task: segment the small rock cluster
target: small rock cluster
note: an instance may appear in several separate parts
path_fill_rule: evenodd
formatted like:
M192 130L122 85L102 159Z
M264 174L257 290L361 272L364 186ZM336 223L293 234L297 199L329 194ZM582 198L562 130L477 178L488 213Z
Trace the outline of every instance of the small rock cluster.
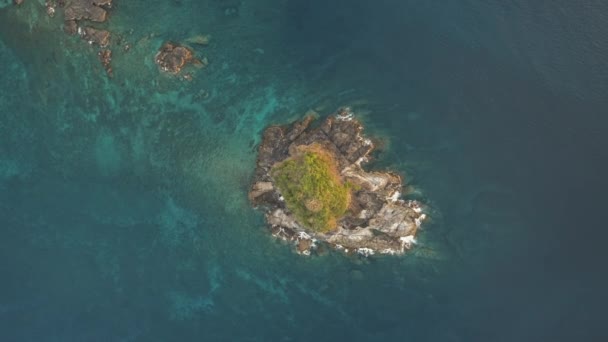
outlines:
M180 73L185 66L191 64L198 68L205 67L208 63L207 59L205 58L201 60L196 58L192 49L186 46L177 44L172 42L165 42L156 55L155 61L162 71L174 74Z
M401 200L402 182L400 175L390 172L366 171L362 169L374 147L373 142L361 134L363 127L349 108L342 108L318 125L312 127L313 117L309 116L288 126L272 126L265 130L260 146L255 175L249 195L252 204L265 210L266 220L273 235L284 240L295 242L298 253L309 255L319 243L324 243L336 249L349 253L356 253L367 256L377 253L384 254L402 254L416 243L415 237L418 229L426 218L422 205L416 201ZM353 185L350 207L338 223L338 227L327 233L316 232L297 221L286 205L280 192L275 185L271 173L274 166L288 158L300 146L308 146L312 144L320 146L335 157L342 179Z
M70 35L77 35L89 44L99 47L97 55L108 76L113 76L112 62L112 51L110 47L112 40L112 34L107 30L92 27L89 23L103 23L108 20L109 12L112 8L112 0L45 0L46 13L51 17L55 16L57 9L63 9L63 31ZM186 45L169 42L165 42L156 55L155 61L159 66L161 71L173 74L179 74L186 65L192 65L198 68L206 67L209 61L205 58L200 59L196 58L192 48ZM210 35L196 35L185 40L185 44L202 45L208 45L210 41ZM123 49L124 53L130 50L131 44L123 41L119 36L116 44L120 45L124 43ZM189 73L182 76L184 79L191 80L193 75ZM21 5L24 0L13 0L15 5Z

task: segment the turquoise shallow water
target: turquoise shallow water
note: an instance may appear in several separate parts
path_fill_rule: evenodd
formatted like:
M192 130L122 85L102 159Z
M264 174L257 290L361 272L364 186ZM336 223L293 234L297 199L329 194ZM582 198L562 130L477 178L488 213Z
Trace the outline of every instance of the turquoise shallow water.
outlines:
M0 338L4 341L295 341L312 340L388 341L490 341L603 340L602 309L606 301L601 213L605 163L606 51L606 5L575 6L565 1L543 6L528 1L443 3L407 1L273 1L168 1L156 3L118 1L106 27L133 45L129 53L114 52L114 78L107 79L92 47L61 32L60 18L47 19L37 1L27 1L19 10L11 6L0 9L0 257ZM261 214L250 208L246 196L255 162L256 145L265 126L292 121L312 107L327 115L340 105L352 105L371 134L383 142L371 167L392 169L404 175L413 196L429 204L432 218L419 235L419 246L407 256L363 259L334 254L305 259L267 235ZM164 40L179 40L201 33L212 34L212 44L195 50L211 62L189 82L159 74L152 58Z

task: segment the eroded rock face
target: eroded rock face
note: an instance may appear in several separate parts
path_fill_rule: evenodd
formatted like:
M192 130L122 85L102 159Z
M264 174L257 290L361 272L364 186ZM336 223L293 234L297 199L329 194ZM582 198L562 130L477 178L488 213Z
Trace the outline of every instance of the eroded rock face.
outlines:
M175 74L179 73L188 63L196 63L192 50L186 47L170 42L166 42L160 49L155 58L155 61L163 71Z
M369 153L375 148L372 141L361 135L363 128L349 108L343 108L316 127L310 127L314 117L309 116L289 126L271 126L265 131L260 145L254 182L248 197L254 206L265 208L267 222L273 235L295 243L297 251L302 254L309 254L318 242L326 243L335 248L368 256L375 253L390 254L400 254L414 245L417 230L426 216L418 202L401 200L402 181L399 175L389 172L370 172L363 170L361 165L367 162ZM286 206L279 191L274 185L271 172L274 165L290 157L299 146L313 144L319 145L334 156L343 180L352 184L351 202L348 211L340 220L337 228L327 233L314 232L298 222Z

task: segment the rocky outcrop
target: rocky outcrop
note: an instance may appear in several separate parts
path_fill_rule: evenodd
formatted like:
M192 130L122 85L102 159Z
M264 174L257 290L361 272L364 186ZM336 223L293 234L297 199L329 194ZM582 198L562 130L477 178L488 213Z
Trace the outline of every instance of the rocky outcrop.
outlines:
M197 67L204 67L208 63L206 59L200 60L195 57L193 52L189 47L170 42L166 42L159 50L155 57L155 61L162 71L173 74L177 74L181 72L183 68L190 64L191 64Z
M111 66L112 52L111 50L107 49L103 49L98 52L98 54L99 60L106 71L107 75L111 77L113 76L113 71Z
M373 142L362 135L363 126L357 121L349 108L343 108L316 126L311 126L314 118L309 116L288 126L272 126L265 130L260 146L255 174L249 197L253 205L264 209L267 222L273 235L282 239L295 242L298 253L310 254L318 243L325 243L337 249L368 256L375 253L388 254L400 254L413 247L418 228L426 217L420 204L415 201L405 201L401 199L402 181L398 174L390 172L369 172L362 169L374 147ZM346 213L339 221L336 228L325 234L313 231L297 221L287 206L282 195L275 185L271 171L275 165L285 160L302 146L309 146L313 144L320 146L334 157L343 181L351 184L351 198L350 205Z
M189 47L171 42L166 42L159 50L154 60L161 70L173 74L178 74L188 65L192 65L198 68L202 68L209 64L207 58L199 59L194 56L194 52Z
M86 40L90 44L94 44L99 46L103 48L108 46L110 42L110 32L103 30L99 30L89 27L85 27L78 30L78 31L82 39Z
M171 42L166 42L160 49L155 57L155 61L163 71L176 74L179 73L186 64L191 63L194 58L192 51L186 47L175 44Z
M107 12L105 8L111 7L112 0L73 0L65 6L64 16L64 20L69 21L89 20L95 22L104 22L107 18Z

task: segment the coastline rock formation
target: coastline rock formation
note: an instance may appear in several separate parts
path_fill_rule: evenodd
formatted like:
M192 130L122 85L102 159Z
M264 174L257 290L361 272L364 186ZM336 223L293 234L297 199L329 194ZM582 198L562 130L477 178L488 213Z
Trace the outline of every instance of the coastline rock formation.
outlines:
M417 230L426 216L417 201L405 201L401 199L402 181L400 176L391 172L365 171L361 166L368 161L368 155L374 150L374 143L362 135L363 127L349 108L344 108L313 127L313 117L309 116L291 125L270 127L264 132L257 161L257 166L249 197L253 205L264 209L267 222L273 235L282 239L295 242L298 253L309 255L319 243L325 243L334 248L349 253L357 253L367 256L375 253L386 254L400 254L413 247ZM314 154L328 156L330 168L334 168L341 184L349 190L347 206L335 220L330 216L324 216L327 225L320 229L313 217L329 204L318 198L310 198L311 192L298 192L298 182L307 182L306 170L296 168L303 152L309 160L314 160ZM283 183L284 174L278 173L287 167L296 171L289 174L291 183ZM332 194L341 189L339 185L328 183ZM302 186L319 189L316 181ZM304 202L300 207L294 200ZM313 165L312 169L317 170L319 165Z

